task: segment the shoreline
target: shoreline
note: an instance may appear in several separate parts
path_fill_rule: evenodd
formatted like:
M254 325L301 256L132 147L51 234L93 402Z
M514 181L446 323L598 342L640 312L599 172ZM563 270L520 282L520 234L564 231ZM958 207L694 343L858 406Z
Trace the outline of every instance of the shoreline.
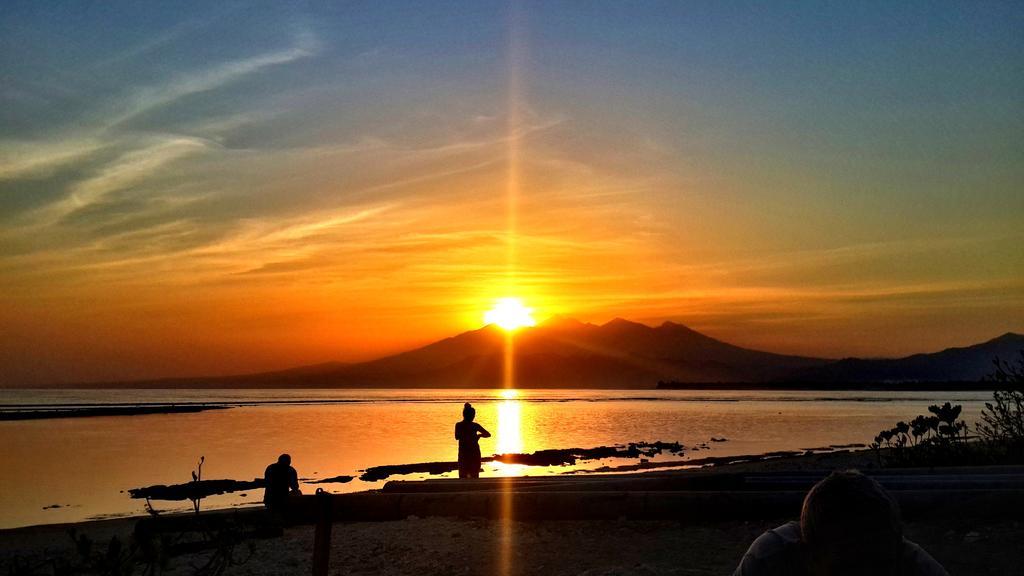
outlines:
M102 406L79 407L65 406L50 408L33 407L28 409L0 409L0 421L19 421L49 419L113 416L132 416L158 414L178 414L230 409L230 406L197 404L188 405L178 404L162 405Z
M888 470L877 466L875 453L868 449L851 450L840 449L827 452L779 452L754 455L724 456L711 456L688 460L660 462L642 462L613 467L606 467L584 472L570 472L548 475L500 476L484 476L474 482L482 487L495 482L573 482L591 480L597 481L620 480L619 490L628 490L631 486L657 478L693 478L723 476L735 474L752 474L786 472L800 473L842 469L858 469L869 473ZM409 491L410 486L429 487L427 491L435 491L431 484L455 484L462 481L455 478L427 478L413 480L399 479L387 481L378 488L341 494L354 495ZM0 529L0 541L7 534L17 531L57 526L74 527L88 527L94 523L115 522L133 522L153 516L139 514L127 516L106 517L70 522L47 523ZM262 505L204 508L204 514L219 514L263 509ZM188 483L169 487L162 485L126 490L126 492L147 491L151 489L186 488ZM257 481L214 480L206 482L243 482L251 490ZM187 496L181 494L167 501L187 500ZM191 514L172 512L165 515L167 517ZM892 469L906 475L910 469ZM963 469L981 468L967 466Z
M586 448L547 449L529 453L496 454L481 459L481 463L497 462L545 470L555 467L611 458L624 461L639 460L629 464L609 464L596 468L570 470L554 474L524 475L518 478L602 477L610 473L666 472L701 469L716 470L721 467L741 463L755 463L767 460L849 453L851 449L866 449L866 445L860 443L837 445L797 450L723 456L706 456L684 459L650 461L649 458L665 454L682 458L684 451L692 452L707 448L707 442L688 449L678 442L642 441L621 445ZM262 488L264 484L261 478L250 480L226 479L209 479L170 485L162 484L127 489L130 498L160 501L181 501ZM345 474L321 478L301 478L303 484L346 484L357 478L365 482L383 481L393 476L405 476L413 474L443 475L458 470L458 461L436 461L372 466L362 470L358 476ZM388 484L419 481L398 479L386 482L382 488L369 489L387 491ZM709 442L727 442L726 438L710 438ZM421 480L452 480L454 478L426 478ZM482 480L494 477L484 476Z
M330 553L332 571L405 575L429 573L490 574L510 558L516 563L516 572L608 576L615 574L664 575L730 573L751 541L763 531L796 517L806 484L830 470L856 467L900 484L934 477L935 469L880 469L872 465L871 451L841 452L774 458L683 470L561 476L487 477L474 481L439 479L388 482L382 489L341 496L347 519L336 520ZM1024 537L1024 522L1006 518L1008 506L988 506L993 515L987 518L962 498L958 513L934 505L911 507L905 532L956 575L1011 574L1024 560L1024 551L1014 544ZM0 572L55 556L74 558L74 544L68 531L89 537L102 552L114 536L128 544L138 522L151 516L136 516L80 522L38 525L0 530ZM232 548L241 565L229 567L225 574L309 574L312 560L313 525L294 525L276 537L248 536ZM997 468L949 468L934 486L943 494L976 493L994 502L993 492L961 483L951 490L947 487L949 474L990 481L1006 477ZM189 574L215 552L198 550L171 557L164 575ZM501 500L501 490L513 490L520 513L513 521L480 513L494 506L480 503ZM261 517L262 506L203 511L203 518ZM615 493L642 503L648 515L614 512L626 503ZM173 524L190 524L192 513L162 516ZM301 496L296 511L319 503L316 496ZM714 494L731 502L730 513L719 513ZM771 505L753 507L743 503L748 498ZM751 479L773 479L771 485L750 484ZM680 481L696 493L678 492ZM556 519L561 512L584 517Z

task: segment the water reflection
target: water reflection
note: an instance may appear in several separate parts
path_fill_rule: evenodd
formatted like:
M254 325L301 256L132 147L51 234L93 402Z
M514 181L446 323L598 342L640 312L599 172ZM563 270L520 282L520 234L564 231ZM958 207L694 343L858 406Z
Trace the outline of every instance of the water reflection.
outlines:
M495 454L523 453L523 443L521 413L522 404L518 397L518 391L513 389L501 390L502 400L497 403L497 428L495 450ZM494 462L495 474L502 476L525 474L526 466Z
M498 427L497 432L496 453L520 453L523 448L521 425L521 405L518 399L507 398L498 404Z
M0 517L0 528L82 520L100 514L145 514L143 501L130 499L122 489L185 482L200 455L205 455L204 473L213 478L250 479L262 475L267 463L287 451L303 479L352 474L375 465L455 460L456 448L452 435L452 419L465 401L479 402L481 423L496 436L481 442L485 456L498 452L527 453L547 448L592 447L647 440L681 441L689 446L716 436L730 439L699 455L725 456L865 441L893 423L924 412L939 399L964 404L964 419L975 421L989 396L985 393L945 392L940 399L916 392L833 392L824 400L820 392L645 391L640 399L636 391L491 389L485 390L307 390L65 391L0 391L0 402L42 402L51 397L60 402L263 402L268 399L303 400L301 404L254 405L199 413L0 422L0 488ZM215 496L203 502L207 509L259 503L259 494ZM346 484L302 485L305 492L323 486L336 493L381 488L381 483L356 480ZM527 468L523 473L533 475L561 474L574 468L557 466ZM487 477L515 475L509 468L487 463L484 472ZM164 503L161 508L186 511L182 504ZM411 475L402 479L419 479L428 475ZM593 469L601 463L575 466ZM62 507L43 509L58 502Z

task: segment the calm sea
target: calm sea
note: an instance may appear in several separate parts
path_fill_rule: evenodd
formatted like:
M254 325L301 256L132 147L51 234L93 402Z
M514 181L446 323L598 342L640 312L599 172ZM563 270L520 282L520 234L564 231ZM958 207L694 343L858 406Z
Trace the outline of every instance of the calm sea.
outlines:
M592 447L642 441L679 441L688 447L708 443L709 449L686 453L685 457L721 456L813 448L832 444L867 443L882 428L927 412L928 405L948 401L964 405L964 419L974 422L990 394L982 392L909 392L501 390L64 390L54 391L0 390L0 405L24 405L220 403L232 408L198 413L56 419L0 422L0 528L138 514L143 513L143 502L128 498L128 488L187 482L200 456L204 456L203 478L253 479L282 452L290 453L301 478L312 479L353 474L374 465L455 460L453 429L465 400L477 405L477 420L495 436L481 441L483 454L535 451L550 448ZM487 464L484 475L558 474L629 462L596 461L572 467L532 468ZM259 503L261 492L208 497L203 508L221 508ZM354 482L320 485L334 492L379 488L383 483ZM188 504L156 502L157 509L184 510ZM727 438L726 442L709 442L710 438ZM659 459L679 459L666 454Z

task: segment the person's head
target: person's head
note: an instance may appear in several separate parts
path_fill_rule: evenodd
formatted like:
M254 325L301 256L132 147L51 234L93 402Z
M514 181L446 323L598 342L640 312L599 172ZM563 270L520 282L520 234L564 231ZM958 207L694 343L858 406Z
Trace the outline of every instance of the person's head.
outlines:
M277 462L280 464L286 465L290 465L291 463L291 458L289 454L281 454L279 457Z
M888 493L874 480L855 470L833 473L811 488L804 500L800 520L801 531L810 573L816 576L832 576L862 574L874 574L883 575L896 573L903 545L902 526L898 505Z
M463 419L466 421L470 421L474 420L476 411L469 402L464 404L463 413Z

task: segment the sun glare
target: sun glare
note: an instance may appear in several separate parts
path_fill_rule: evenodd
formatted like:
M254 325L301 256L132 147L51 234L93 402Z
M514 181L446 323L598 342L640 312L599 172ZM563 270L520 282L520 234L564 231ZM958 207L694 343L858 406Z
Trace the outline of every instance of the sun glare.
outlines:
M501 298L496 302L495 306L484 314L484 320L486 324L494 324L508 331L512 331L522 327L535 326L536 322L531 315L533 310L526 307L519 298Z

